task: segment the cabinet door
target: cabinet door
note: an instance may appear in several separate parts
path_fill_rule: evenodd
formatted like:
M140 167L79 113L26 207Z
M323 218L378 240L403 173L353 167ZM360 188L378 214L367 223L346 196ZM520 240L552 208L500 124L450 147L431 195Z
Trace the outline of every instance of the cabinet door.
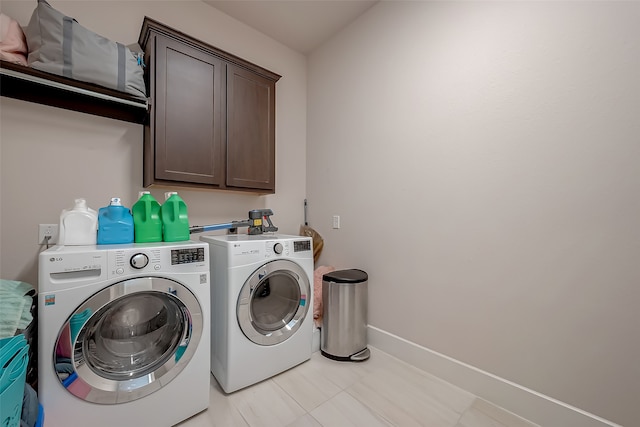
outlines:
M192 183L222 185L224 180L222 134L224 127L222 119L221 101L223 94L221 79L224 65L220 59L204 51L182 43L172 38L157 35L154 63L155 67L154 121L150 127L155 134L154 155L155 179L160 180Z
M226 184L230 187L248 188L275 191L275 82L260 75L229 63L227 69L227 165Z

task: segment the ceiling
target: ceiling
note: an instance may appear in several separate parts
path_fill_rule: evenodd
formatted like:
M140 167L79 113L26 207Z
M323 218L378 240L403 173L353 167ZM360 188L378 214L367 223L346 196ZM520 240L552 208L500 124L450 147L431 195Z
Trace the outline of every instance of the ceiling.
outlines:
M300 53L307 54L327 40L333 35L353 21L368 9L380 0L229 0L225 1L203 0L203 1L230 16L261 32Z

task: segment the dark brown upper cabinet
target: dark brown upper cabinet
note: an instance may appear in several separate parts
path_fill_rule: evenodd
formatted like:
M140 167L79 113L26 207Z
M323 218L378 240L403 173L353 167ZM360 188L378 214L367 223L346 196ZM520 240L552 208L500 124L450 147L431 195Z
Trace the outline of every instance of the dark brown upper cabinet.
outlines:
M144 132L144 186L156 185L196 187L268 194L275 192L275 84L281 76L206 44L149 18L144 18L139 43L145 53L146 70L145 75L150 97L150 116Z

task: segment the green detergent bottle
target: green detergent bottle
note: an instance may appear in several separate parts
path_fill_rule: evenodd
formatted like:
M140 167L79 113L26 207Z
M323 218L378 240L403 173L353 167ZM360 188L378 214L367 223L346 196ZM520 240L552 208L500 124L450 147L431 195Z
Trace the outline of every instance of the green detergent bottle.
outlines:
M147 191L139 192L139 200L132 206L132 211L134 222L134 241L137 243L158 242L162 242L162 233L163 227L160 214L161 208L157 200Z
M167 192L165 195L165 201L161 208L161 216L163 227L163 240L167 242L186 241L190 239L188 216L186 203L178 196L177 192Z

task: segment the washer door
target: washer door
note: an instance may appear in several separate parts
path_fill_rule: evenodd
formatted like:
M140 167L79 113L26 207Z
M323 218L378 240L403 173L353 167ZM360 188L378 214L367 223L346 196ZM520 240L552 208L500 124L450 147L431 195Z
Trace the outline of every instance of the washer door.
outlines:
M86 401L104 404L117 404L132 401L148 395L164 386L179 374L193 356L201 337L203 328L203 318L200 305L192 292L180 283L164 278L146 277L127 280L113 285L95 294L74 312L63 326L58 336L54 358L55 369L62 384L69 392Z
M303 269L297 264L288 260L277 260L265 264L251 275L242 288L239 295L237 307L237 316L240 328L248 339L257 344L267 346L277 344L286 340L299 329L308 311L308 295L310 295L310 285L309 280Z

